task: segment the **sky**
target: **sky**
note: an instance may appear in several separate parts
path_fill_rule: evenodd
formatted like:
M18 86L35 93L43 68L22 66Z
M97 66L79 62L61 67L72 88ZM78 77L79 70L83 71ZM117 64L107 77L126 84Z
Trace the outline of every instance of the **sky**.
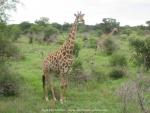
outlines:
M48 17L50 21L50 23L55 22L62 24L65 22L72 23L74 20L74 14L78 11L83 11L81 12L85 14L85 23L89 25L94 25L100 23L101 23L103 18L113 18L117 20L122 25L128 25L132 26L139 25L144 25L147 20L150 20L150 0L20 0L22 4L17 5L17 11L15 12L10 12L11 17L9 23L19 23L25 21L33 22L41 17Z

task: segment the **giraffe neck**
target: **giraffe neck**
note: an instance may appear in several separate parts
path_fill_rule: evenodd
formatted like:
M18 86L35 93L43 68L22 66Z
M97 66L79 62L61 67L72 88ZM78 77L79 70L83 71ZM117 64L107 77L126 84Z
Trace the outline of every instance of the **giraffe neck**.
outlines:
M74 23L73 23L69 33L69 35L67 39L63 45L63 49L66 49L64 50L68 49L73 50L74 48L75 41L77 29L77 19L75 19Z
M112 36L114 33L114 31L111 31L108 35L108 36Z

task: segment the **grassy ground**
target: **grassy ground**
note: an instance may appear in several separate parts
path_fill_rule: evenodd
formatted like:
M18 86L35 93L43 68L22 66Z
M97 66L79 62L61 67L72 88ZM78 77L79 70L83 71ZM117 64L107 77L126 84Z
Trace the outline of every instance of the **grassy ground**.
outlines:
M115 80L109 79L103 82L90 81L87 83L76 86L75 85L71 86L69 86L67 96L67 101L62 105L58 102L54 103L53 101L47 102L43 99L43 92L41 78L42 73L42 69L41 67L43 58L50 52L54 50L60 46L58 45L51 44L51 45L32 43L34 44L28 44L28 40L24 38L20 39L16 44L20 49L20 50L25 57L25 59L16 61L11 61L12 68L18 72L18 76L20 76L22 80L21 87L21 92L19 96L15 97L0 97L0 113L38 113L47 112L45 111L52 108L61 109L65 109L64 113L66 113L68 109L99 109L103 111L91 112L79 112L82 113L97 113L101 112L101 113L105 112L110 113L120 113L122 110L122 104L116 94L116 90L124 83L128 81L129 81L130 77L123 77L125 78ZM99 68L100 69L105 70L109 70L109 66L107 69L109 58L109 57L105 55L94 55L94 49L89 49L85 48L87 49L81 49L79 56L82 60L84 65L83 67L87 72L90 67L90 63L87 63L88 60L91 60L91 57L89 57L89 54L93 54L93 61ZM134 74L131 76L135 76L135 67L133 66L129 62L129 73L130 73ZM129 111L133 111L138 113L140 112L133 103L129 108L128 107ZM122 51L124 51L130 49L124 46L122 46ZM126 43L122 43L127 46L128 44Z

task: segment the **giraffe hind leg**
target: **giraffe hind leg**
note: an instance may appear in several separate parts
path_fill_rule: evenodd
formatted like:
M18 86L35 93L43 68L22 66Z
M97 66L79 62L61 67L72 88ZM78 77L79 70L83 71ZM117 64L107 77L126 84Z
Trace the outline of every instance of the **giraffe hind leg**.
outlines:
M43 90L45 86L45 77L46 76L42 75L42 78Z
M54 101L56 101L57 100L55 94L53 85L50 85L52 96Z
M48 96L48 85L47 84L48 80L45 78L48 78L44 75L42 75L43 88L44 92L44 97L46 101L49 101Z
M51 71L50 74L49 79L49 83L52 96L53 100L56 101L57 100L55 95L54 86L54 78L53 78L55 74L55 73Z
M42 80L44 93L44 97L46 101L49 101L48 96L49 89L49 85L50 85L50 89L51 91L53 100L56 101L57 100L55 95L53 83L53 80L52 77L53 79L52 75L53 77L52 72L50 76L49 74L51 73L46 73L42 75Z

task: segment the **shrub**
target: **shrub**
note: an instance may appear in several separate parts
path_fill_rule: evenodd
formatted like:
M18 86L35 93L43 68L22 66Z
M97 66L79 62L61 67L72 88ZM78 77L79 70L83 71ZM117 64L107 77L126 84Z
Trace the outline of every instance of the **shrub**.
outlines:
M15 9L16 7L16 3L18 3L18 1L16 0L2 0L0 6L0 94L8 96L11 95L16 95L18 92L19 87L18 89L19 84L18 86L17 81L19 80L15 79L15 74L10 70L6 64L7 61L8 63L7 58L14 57L17 49L13 45L11 41L11 36L14 35L6 23L6 22L8 19L8 15L9 14L5 13L12 9ZM17 34L19 33L15 34L15 35L19 35ZM17 30L16 30L17 32L19 31Z
M97 82L101 82L106 79L106 74L98 68L93 68L92 71L92 75Z
M127 74L126 73L125 69L121 68L118 68L117 67L113 68L113 69L109 74L110 77L114 79L118 79L123 77Z
M74 80L76 80L78 74L82 72L83 69L81 60L77 58L77 60L76 58L72 65L71 75L71 79Z
M54 34L58 34L58 30L55 28L51 26L50 26L46 28L45 27L44 34L44 39L42 40L47 41L48 40L50 36Z
M12 34L9 30L8 26L4 24L0 23L0 30L1 28L0 33L0 57L9 57L7 58L14 57L18 57L19 53L19 50L17 48L12 42L11 38L10 38Z
M128 38L128 35L126 34L121 34L120 37L120 39L124 39L123 40Z
M114 54L111 56L110 63L112 66L127 66L127 60L125 56L126 55L120 54Z
M124 28L126 29L123 29L121 33L124 34L126 34L128 37L132 32L133 31L129 28Z
M88 73L83 70L82 63L80 59L76 59L72 66L71 76L70 77L70 81L73 81L71 83L75 84L76 86L79 85L83 84L87 82L92 79L89 73Z
M21 34L21 30L19 26L17 25L10 25L8 26L9 28L11 33L11 37L13 41L15 41L19 38Z
M102 30L98 30L97 29L96 34L98 37L102 35L103 33L103 31Z
M5 58L3 57L7 58L20 59L24 59L25 58L20 52L18 48L10 41L3 38L0 38L0 57L1 57Z
M1 46L0 44L1 51L0 51L2 55L4 52L5 56L10 57L14 56L18 53L18 49L13 45L12 44L5 40L0 40L1 42ZM9 43L9 45L7 44Z
M88 42L86 42L87 46L85 47L96 49L96 39L94 38L89 38Z
M82 63L80 59L76 59L73 64L72 67L72 71L75 73L83 69L82 67Z
M104 40L103 44L104 48L103 46L105 52L107 53L105 54L111 54L116 50L117 46L113 40L109 38L108 38Z
M134 50L136 54L134 54L136 60L139 65L141 64L145 64L144 65L146 69L146 70L150 69L150 37L148 37L144 39L137 39L139 38L134 39L130 39L130 44L133 48L133 50Z
M1 74L0 79L0 95L7 96L14 96L19 94L19 81L20 81L16 73L12 72L8 67L9 66L3 66L6 64L1 65L0 63L0 70Z
M63 37L59 38L58 39L56 43L60 45L61 45L65 42L65 38L61 38Z
M75 43L73 53L75 56L76 57L78 57L79 52L81 48L81 46L77 43Z

